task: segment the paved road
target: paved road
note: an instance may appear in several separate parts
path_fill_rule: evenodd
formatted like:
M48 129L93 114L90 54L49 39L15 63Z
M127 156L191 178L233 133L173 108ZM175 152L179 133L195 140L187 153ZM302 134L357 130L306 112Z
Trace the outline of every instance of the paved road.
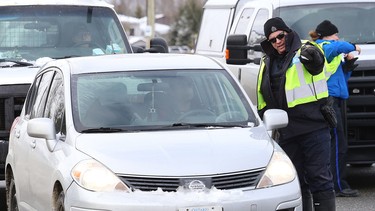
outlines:
M349 167L348 176L348 181L353 189L357 189L361 192L359 197L337 197L337 211L375 211L375 164L371 167L364 168L354 167Z
M349 197L338 197L336 202L337 206L337 211L375 211L375 164L371 167L364 168L354 167L349 167L348 176L348 180L352 187L360 191L360 196L351 198ZM5 182L0 180L0 211L6 211L5 202Z

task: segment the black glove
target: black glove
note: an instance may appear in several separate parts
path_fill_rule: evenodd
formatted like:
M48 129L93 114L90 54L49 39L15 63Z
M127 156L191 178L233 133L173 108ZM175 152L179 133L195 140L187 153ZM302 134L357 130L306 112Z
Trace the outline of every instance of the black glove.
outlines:
M334 99L332 97L328 97L326 102L325 104L321 106L321 112L324 118L328 124L329 124L330 128L336 128L337 126L337 122L336 113L334 109L333 108Z
M324 65L324 56L322 52L317 47L312 45L312 44L307 43L301 47L300 57L299 58L301 62L312 75L317 75L322 72Z
M345 56L345 62L342 66L344 72L349 72L354 70L358 65L359 64L355 64L355 63L358 58L359 57L352 58L354 59L348 60Z

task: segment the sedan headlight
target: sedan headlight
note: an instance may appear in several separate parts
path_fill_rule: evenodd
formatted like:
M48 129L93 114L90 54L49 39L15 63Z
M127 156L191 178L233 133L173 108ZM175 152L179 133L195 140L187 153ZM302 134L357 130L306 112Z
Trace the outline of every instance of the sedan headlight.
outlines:
M270 162L265 172L257 186L257 188L264 188L273 186L283 184L290 182L296 178L296 171L293 164L289 158L284 152L276 150L274 152Z
M94 160L85 160L80 162L72 169L71 174L75 182L84 188L93 191L101 192L116 191L125 191L129 192L130 190L116 175L100 163Z

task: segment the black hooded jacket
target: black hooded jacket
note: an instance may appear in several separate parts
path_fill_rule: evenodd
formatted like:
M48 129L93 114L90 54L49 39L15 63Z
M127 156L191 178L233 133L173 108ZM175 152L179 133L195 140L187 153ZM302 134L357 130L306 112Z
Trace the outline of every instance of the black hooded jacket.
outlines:
M325 102L325 100L321 100L314 102L298 105L292 108L288 108L286 98L285 90L286 72L291 65L295 55L302 45L301 41L297 33L292 31L286 35L286 54L281 55L274 49L271 43L266 40L261 43L262 48L265 54L264 59L265 71L264 69L260 90L267 105L266 107L258 111L261 117L264 115L265 110L276 108L284 110L288 113L289 122L286 128L279 129L280 141L287 141L287 139L300 135L306 134L316 130L329 127L321 113L320 108Z

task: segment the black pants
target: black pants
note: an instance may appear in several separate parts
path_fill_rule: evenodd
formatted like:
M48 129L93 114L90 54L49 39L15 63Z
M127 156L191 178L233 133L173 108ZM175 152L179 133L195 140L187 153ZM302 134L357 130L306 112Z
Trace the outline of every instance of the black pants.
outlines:
M339 98L334 98L334 102L333 107L336 113L337 121L337 127L332 129L331 130L331 170L333 175L334 187L336 191L340 191L344 189L350 188L350 187L346 180L346 157L348 148L348 144L345 136L343 124L342 113L343 100Z
M330 143L331 138L329 129L328 127L303 135L298 136L287 140L280 140L279 144L291 159L297 171L301 187L301 192L311 192L312 194L327 191L333 191L332 175L330 169Z

